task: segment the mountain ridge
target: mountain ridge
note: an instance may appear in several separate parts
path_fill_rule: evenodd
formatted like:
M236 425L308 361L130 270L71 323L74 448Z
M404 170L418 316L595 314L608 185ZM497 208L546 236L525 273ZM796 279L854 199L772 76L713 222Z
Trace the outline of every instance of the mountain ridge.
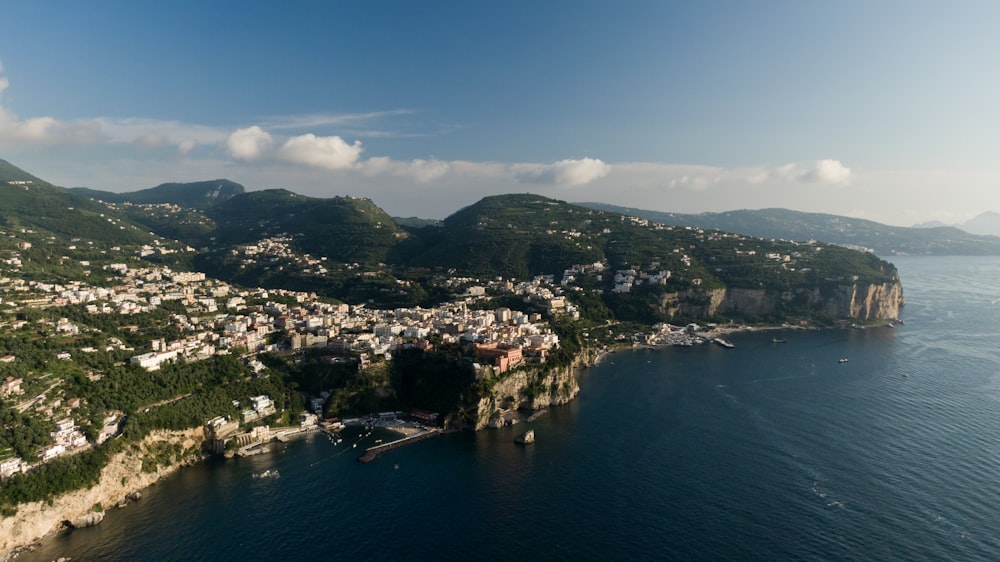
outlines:
M939 226L925 228L889 226L873 221L822 213L809 213L778 208L689 214L654 211L602 203L586 202L579 205L590 208L620 212L665 224L703 228L712 228L759 237L801 241L818 240L861 249L867 249L884 256L901 255L1000 255L1000 238L971 234L955 227Z

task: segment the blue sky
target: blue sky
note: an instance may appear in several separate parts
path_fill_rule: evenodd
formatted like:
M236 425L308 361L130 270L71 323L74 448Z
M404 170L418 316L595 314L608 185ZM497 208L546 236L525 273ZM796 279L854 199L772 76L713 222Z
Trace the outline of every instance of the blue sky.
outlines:
M599 201L666 211L693 212L772 207L843 214L903 225L932 220L955 223L1000 206L998 150L1000 34L994 32L1000 6L992 2L843 1L693 2L482 1L428 2L331 1L325 2L68 2L5 0L0 8L0 157L57 184L128 192L165 182L228 178L254 189L281 187L312 196L365 195L396 216L442 217L491 193L534 192L570 201Z

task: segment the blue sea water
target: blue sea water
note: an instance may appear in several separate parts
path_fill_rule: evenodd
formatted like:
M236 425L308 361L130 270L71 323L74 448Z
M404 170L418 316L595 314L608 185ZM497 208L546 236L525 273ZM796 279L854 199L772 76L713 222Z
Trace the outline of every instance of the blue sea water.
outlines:
M785 344L772 343L773 332L734 334L735 350L711 346L618 352L582 376L580 398L529 424L510 429L441 436L384 455L369 465L357 463L358 450L379 436L374 434L354 449L317 435L283 446L270 454L230 461L209 461L179 472L146 491L143 500L108 514L101 526L59 534L18 560L33 561L69 556L76 560L364 560L629 559L707 560L1000 560L1000 258L897 258L907 300L902 327L863 330L787 331ZM531 427L538 442L526 448L512 444L513 436ZM278 470L279 478L253 478L264 469Z

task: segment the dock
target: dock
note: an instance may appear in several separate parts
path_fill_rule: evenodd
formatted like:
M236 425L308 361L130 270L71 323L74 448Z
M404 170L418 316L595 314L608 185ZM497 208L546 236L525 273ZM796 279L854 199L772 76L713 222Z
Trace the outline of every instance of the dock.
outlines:
M377 445L367 449L364 454L357 459L360 463L368 463L373 461L380 455L385 452L431 437L438 435L441 429L434 428L432 429L427 429L419 433L409 436L387 443Z

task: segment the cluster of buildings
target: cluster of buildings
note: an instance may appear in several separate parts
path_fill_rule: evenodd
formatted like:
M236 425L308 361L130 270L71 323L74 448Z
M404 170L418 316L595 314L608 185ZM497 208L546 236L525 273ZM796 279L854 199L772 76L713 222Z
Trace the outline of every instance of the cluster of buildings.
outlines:
M239 289L197 273L174 271L167 267L135 267L123 262L103 266L115 281L94 287L83 280L50 283L21 279L14 266L0 269L0 305L45 308L80 305L90 314L116 314L124 316L153 311L169 301L182 303L185 314L172 314L169 321L185 335L175 340L156 339L128 360L131 364L153 372L172 360L197 361L217 355L238 353L257 372L264 367L254 356L259 352L322 349L333 355L360 357L363 364L376 356L388 359L404 345L432 349L431 341L474 343L477 364L501 373L528 362L544 362L551 350L559 346L559 339L549 328L543 313L579 315L550 276L517 283L500 279L487 281L457 277L444 281L465 289L458 300L433 308L372 309L362 305L322 302L314 294L262 289ZM42 462L89 446L86 438L64 408L54 408L50 400L41 411L56 420L51 444L37 452ZM258 396L240 413L239 420L213 420L208 426L215 437L226 436L241 424L258 423L277 411L274 402L268 396ZM13 321L5 327L14 330L45 325L53 336L74 336L87 328L65 318L56 321ZM518 295L540 312L524 312L505 307L481 311L475 301L497 294ZM0 478L31 468L22 459L8 455L0 460ZM12 396L23 392L24 379L10 375L0 382L0 397ZM254 255L283 250L280 239L241 249ZM117 433L119 415L111 415L98 435L98 444ZM76 352L96 352L94 347L56 351L54 358L70 359ZM131 350L116 338L108 337L107 351ZM321 259L305 265L321 271ZM16 356L0 357L0 361L16 362Z
M94 287L81 280L53 283L24 280L17 275L1 276L4 270L15 274L20 264L16 252L10 252L6 268L0 265L0 293L8 306L56 307L82 304L88 313L129 315L153 311L168 301L183 304L184 314L171 314L170 321L184 336L170 341L158 338L128 360L131 364L153 372L172 360L197 361L221 354L239 354L257 372L265 368L254 356L263 351L323 350L334 356L361 358L362 365L375 356L389 359L403 347L433 348L431 341L472 343L478 367L502 374L526 363L544 363L560 342L544 318L557 314L579 318L579 310L566 297L566 290L581 290L577 284L586 277L604 287L607 274L615 276L606 285L616 292L628 292L640 284L665 284L672 274L657 263L609 272L601 262L572 266L559 277L546 275L520 281L500 279L485 280L452 276L440 281L461 297L433 308L372 309L362 305L324 302L312 294L279 290L239 289L196 272L179 272L166 267L139 267L123 262L103 266L115 281ZM236 247L231 251L244 267L262 262L299 267L303 273L324 275L330 267L325 259L294 253L289 236L279 236ZM240 422L220 419L208 423L215 438L230 433L238 423L253 423L276 412L270 397L258 396L240 413ZM50 459L86 441L69 419L58 421L52 445L39 454ZM513 296L530 305L525 312L506 307L481 309L478 301L500 295ZM65 318L52 326L53 335L75 335L82 329ZM0 387L0 395L18 394L23 380L9 376ZM657 331L651 336L660 341L683 341L684 332L667 329ZM141 254L165 253L167 247L157 243L139 249ZM131 349L111 337L107 350ZM96 351L91 348L61 352L65 359L73 351ZM20 250L30 249L29 241L18 245ZM11 467L0 463L0 474ZM622 218L642 224L643 219ZM340 264L349 270L357 264ZM576 232L561 232L573 238Z

